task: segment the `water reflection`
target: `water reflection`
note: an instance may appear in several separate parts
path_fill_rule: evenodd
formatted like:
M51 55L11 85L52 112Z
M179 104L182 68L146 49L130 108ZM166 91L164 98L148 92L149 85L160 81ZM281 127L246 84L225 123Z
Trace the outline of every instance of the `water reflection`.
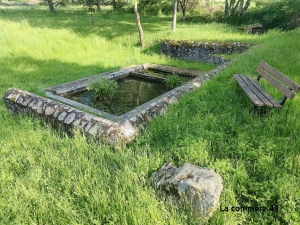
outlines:
M162 83L145 80L129 76L129 77L124 78L117 81L118 87L115 94L111 100L107 101L95 101L92 97L90 92L86 90L66 97L70 99L89 106L98 109L118 116L123 114L151 100L166 92L164 85Z

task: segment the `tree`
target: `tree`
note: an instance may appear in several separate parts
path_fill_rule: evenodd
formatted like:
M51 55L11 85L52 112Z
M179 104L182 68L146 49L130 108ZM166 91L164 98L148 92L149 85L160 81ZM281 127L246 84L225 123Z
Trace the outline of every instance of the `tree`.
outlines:
M100 0L97 0L96 4L97 8L97 11L100 12L101 10Z
M180 0L180 4L182 12L182 16L181 20L184 22L186 18L186 14L188 6L189 0Z
M138 29L140 40L140 44L143 48L145 44L144 43L144 38L143 31L140 21L140 16L138 10L137 4L137 0L135 0L134 5L134 12L136 19L136 24Z
M194 9L199 7L201 0L179 0L179 4L182 12L182 17L181 19L183 23L186 19L186 17L187 11L194 8Z
M101 10L100 5L100 0L84 0L82 1L84 10L88 12L89 14L90 12L91 18L91 24L94 25L94 22L93 13L99 12Z
M113 0L111 1L113 8L113 10L116 11L122 9L126 4L127 3L131 1L127 1L127 2L124 0Z
M174 0L174 5L173 16L172 27L172 31L175 32L176 30L176 26L177 12L177 0Z
M228 16L228 15L232 16L236 14L238 14L238 16L240 16L244 15L250 5L251 0L225 0L225 15Z
M50 11L50 13L55 13L54 5L53 4L52 0L47 0L48 2L49 7Z

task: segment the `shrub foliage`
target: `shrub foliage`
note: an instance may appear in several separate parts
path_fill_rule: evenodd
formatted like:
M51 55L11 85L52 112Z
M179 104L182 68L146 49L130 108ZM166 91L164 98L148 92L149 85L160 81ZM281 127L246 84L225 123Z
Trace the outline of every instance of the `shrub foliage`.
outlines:
M265 28L269 29L272 28L280 28L286 30L295 28L291 26L290 23L292 21L296 18L300 18L300 6L299 1L291 0L282 0L280 1L266 1L268 2L258 1L257 7L253 8L242 18L241 22L246 23L252 23L259 22L263 24Z
M166 86L168 89L172 89L180 85L181 83L181 81L178 75L174 74L173 74L167 78L166 81Z
M115 80L111 80L104 78L106 77L102 77L95 80L89 80L88 87L87 85L87 90L91 91L93 95L94 98L101 100L106 100L111 99L114 94L117 87L117 83Z

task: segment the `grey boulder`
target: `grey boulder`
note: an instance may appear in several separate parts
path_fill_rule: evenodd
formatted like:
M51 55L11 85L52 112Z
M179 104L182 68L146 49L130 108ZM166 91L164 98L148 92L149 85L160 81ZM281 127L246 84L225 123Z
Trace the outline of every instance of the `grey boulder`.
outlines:
M203 167L200 167L186 163L182 167L176 168L170 163L165 163L158 171L153 173L151 177L151 180L157 190L165 195L169 196L174 203L188 203L193 211L193 215L197 218L207 219L211 217L213 213L217 208L220 196L223 189L222 181L222 177L211 169Z

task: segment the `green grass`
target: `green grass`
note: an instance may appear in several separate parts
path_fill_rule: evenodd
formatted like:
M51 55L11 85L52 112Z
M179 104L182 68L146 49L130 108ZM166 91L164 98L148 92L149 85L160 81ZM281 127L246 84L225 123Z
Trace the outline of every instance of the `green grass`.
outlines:
M238 58L218 76L186 96L170 108L169 112L153 121L135 143L117 150L85 138L79 134L72 138L50 128L40 120L22 116L14 117L8 114L2 101L0 105L0 224L197 224L186 207L176 207L159 199L149 181L149 176L165 162L171 162L178 167L186 161L200 166L208 166L222 175L224 188L220 201L221 206L267 206L278 205L279 212L221 212L218 208L208 224L300 224L300 178L299 131L300 99L299 94L291 101L287 101L282 111L271 111L267 118L252 117L250 113L251 103L238 87L232 77L233 72L255 75L255 68L259 60L264 60L300 84L299 29L291 32L271 31L262 36L249 36L228 25L220 24L197 24L191 25L179 24L176 33L171 33L171 17L141 17L147 45L143 50L138 44L138 36L133 15L113 13L106 10L94 16L96 26L91 26L90 15L83 14L80 8L57 8L57 14L51 16L46 6L21 8L13 7L0 7L0 94L4 93L10 86L38 93L39 89L126 66L148 62L209 71L212 65L176 60L160 55L158 49L158 39L180 39L222 41L242 41L261 45L250 50ZM266 90L278 98L282 97L265 83Z

